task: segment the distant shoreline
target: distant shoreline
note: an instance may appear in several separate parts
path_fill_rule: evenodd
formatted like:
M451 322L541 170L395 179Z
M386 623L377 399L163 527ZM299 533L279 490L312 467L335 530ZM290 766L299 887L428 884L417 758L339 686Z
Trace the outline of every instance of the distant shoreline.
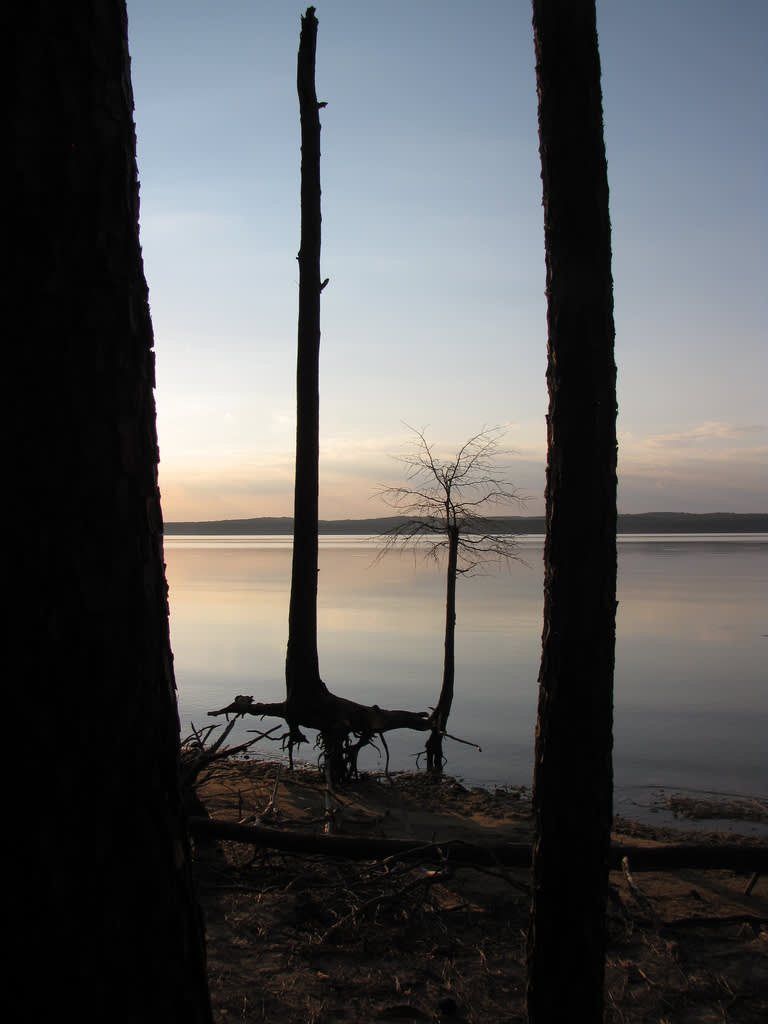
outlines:
M768 513L739 514L735 513L645 513L641 514L619 514L618 519L618 532L622 534L768 533ZM293 532L293 519L289 517L262 517L258 518L191 522L165 522L164 531L166 535L264 535L290 536ZM320 520L318 532L322 535L373 535L384 534L406 521L406 517L393 516L365 519ZM505 534L545 535L545 520L543 516L500 517L493 521L493 532Z

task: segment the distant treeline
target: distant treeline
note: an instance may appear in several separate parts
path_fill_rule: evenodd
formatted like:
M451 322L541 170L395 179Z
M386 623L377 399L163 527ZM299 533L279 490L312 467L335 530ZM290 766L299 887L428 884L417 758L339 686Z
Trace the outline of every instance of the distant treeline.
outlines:
M768 533L768 513L739 514L728 513L691 514L687 513L646 513L642 514L619 514L618 519L618 532L624 534L685 533ZM292 517L263 517L259 518L165 524L165 533L170 535L293 535L293 521ZM318 532L322 535L375 535L387 533L406 521L406 517L391 517L364 519L320 520ZM493 519L491 532L526 535L542 535L546 532L544 516L518 516Z

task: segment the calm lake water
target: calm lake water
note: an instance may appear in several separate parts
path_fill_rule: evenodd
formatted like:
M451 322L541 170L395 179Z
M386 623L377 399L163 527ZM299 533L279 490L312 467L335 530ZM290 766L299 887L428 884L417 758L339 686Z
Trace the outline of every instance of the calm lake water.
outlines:
M619 812L647 806L657 788L764 796L768 789L768 535L657 535L620 537L615 694L615 774ZM226 705L238 693L266 701L283 699L291 552L290 537L165 537L171 611L171 628L183 731L212 723L206 712ZM318 616L320 665L324 681L339 695L383 706L423 710L436 702L441 680L445 582L443 569L408 552L391 553L375 565L376 541L357 537L325 537L321 539ZM449 728L453 734L478 744L483 750L448 741L448 771L472 784L531 784L542 622L543 537L521 541L524 562L487 576L459 579L457 600L456 695ZM412 768L424 738L406 732L389 734L392 769ZM250 718L233 733L233 741L263 724ZM275 757L280 746L261 743L264 756ZM383 766L373 751L363 767Z

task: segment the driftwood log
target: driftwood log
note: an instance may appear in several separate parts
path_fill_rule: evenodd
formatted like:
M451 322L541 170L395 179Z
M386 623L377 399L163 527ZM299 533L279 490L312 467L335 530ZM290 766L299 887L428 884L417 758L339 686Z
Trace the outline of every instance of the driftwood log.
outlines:
M418 859L441 861L447 857L454 863L501 865L508 867L530 868L532 848L530 844L493 843L478 845L457 841L425 843L408 839L376 838L303 833L276 829L260 825L249 825L191 817L189 825L192 836L231 841L284 851L356 860L393 859ZM768 871L768 844L743 845L735 843L715 844L678 844L653 847L619 844L611 844L609 861L611 869L622 870L622 859L627 859L635 871L674 870L687 868L705 870L733 870L763 874Z

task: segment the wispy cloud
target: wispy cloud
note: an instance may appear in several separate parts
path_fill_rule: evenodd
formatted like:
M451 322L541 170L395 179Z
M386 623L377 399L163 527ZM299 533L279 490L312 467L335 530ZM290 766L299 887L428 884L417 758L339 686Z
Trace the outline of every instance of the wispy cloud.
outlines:
M619 435L619 501L621 511L751 511L768 509L768 427L758 424L709 422L646 437L626 430ZM285 446L284 424L279 424L273 438L267 428L259 446L190 448L182 455L174 454L160 463L160 478L165 518L170 521L293 515L294 456ZM382 437L327 436L322 442L320 457L320 518L368 517L392 512L379 496L382 488L402 480L403 467L396 457L404 452L404 432ZM524 511L528 514L543 513L545 452L530 444L517 445L512 434L510 448L517 449L505 462L516 489L530 497ZM447 452L453 451L450 444L440 446Z
M718 422L707 422L683 431L652 435L644 441L649 449L661 447L687 447L736 442L742 444L748 443L753 439L759 439L768 434L768 426L760 424L738 424Z
M620 507L624 511L748 511L768 508L768 427L761 424L745 424L718 422L706 422L679 431L640 436L626 431L619 436Z

